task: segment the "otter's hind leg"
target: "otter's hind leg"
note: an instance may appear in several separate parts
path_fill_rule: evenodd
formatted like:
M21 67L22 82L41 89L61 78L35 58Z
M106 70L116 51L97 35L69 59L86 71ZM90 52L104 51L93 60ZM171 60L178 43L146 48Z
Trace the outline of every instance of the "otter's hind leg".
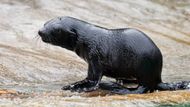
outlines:
M134 79L116 79L116 83L123 85L126 84L138 84L138 80Z
M114 89L111 91L112 93L121 94L142 94L148 92L150 89L148 87L142 86L137 86L139 87L133 90L127 89L129 88L118 89Z

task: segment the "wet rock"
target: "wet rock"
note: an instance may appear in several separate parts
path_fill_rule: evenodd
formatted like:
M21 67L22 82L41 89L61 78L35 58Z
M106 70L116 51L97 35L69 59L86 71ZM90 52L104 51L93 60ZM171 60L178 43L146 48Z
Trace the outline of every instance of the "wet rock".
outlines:
M112 28L116 28L131 27L139 29L149 35L162 51L164 58L162 77L164 82L169 82L188 81L190 77L189 67L190 61L190 32L189 28L190 22L190 2L187 0L176 0L172 1L158 0L135 0L131 1L123 0L80 0L82 1L71 0L0 0L0 7L0 71L0 106L59 106L64 106L68 107L73 106L102 106L107 107L114 106L118 106L122 107L127 106L155 106L161 104L177 104L189 102L189 90L183 91L170 91L138 95L113 95L108 92L100 90L88 93L72 93L68 91L64 91L60 90L62 86L85 78L87 71L87 64L73 53L61 48L49 45L43 43L37 35L38 30L49 19L59 16L72 16L103 27ZM111 80L107 78L103 80Z

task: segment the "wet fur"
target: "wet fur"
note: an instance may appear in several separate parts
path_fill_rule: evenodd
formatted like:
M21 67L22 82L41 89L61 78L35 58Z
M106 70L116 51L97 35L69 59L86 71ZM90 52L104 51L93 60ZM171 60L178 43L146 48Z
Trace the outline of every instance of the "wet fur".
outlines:
M110 77L119 80L123 81L134 80L139 85L136 89L132 90L126 88L120 89L111 89L113 92L122 94L135 93L144 93L149 91L153 91L157 89L162 90L175 90L176 85L170 85L166 83L162 83L161 77L162 65L162 55L158 47L154 43L147 35L140 31L135 29L130 28L116 29L109 29L100 27L71 17L60 17L51 20L47 22L41 30L39 30L39 34L44 42L48 43L65 48L74 52L88 63L88 73L86 79L83 80L64 87L61 89L81 92L86 91L91 91L95 90L100 87L108 87L107 85L103 84L100 85L101 79L104 76ZM190 83L186 82L186 86ZM185 82L180 84L185 85ZM183 88L177 88L180 89L185 89Z

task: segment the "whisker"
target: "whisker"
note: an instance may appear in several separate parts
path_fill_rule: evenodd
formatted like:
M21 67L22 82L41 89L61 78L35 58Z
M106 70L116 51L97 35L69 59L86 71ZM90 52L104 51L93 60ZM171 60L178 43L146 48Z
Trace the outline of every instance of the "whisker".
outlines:
M38 40L40 37L38 34L32 38L35 40Z
M34 38L36 38L40 37L38 33Z
M40 47L41 43L40 36L41 35L37 34L33 37L33 40L36 42L34 42L37 47Z

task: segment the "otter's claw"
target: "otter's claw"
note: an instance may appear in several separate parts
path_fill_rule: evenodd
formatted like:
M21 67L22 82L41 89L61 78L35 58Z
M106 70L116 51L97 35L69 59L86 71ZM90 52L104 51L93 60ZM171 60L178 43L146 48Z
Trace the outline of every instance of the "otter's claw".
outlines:
M94 82L93 82L86 80L82 80L84 81L80 81L73 84L69 85L63 87L62 90L69 90L73 92L87 92L96 90L98 87L98 85Z
M61 88L63 90L70 90L71 89L71 85L68 85Z

